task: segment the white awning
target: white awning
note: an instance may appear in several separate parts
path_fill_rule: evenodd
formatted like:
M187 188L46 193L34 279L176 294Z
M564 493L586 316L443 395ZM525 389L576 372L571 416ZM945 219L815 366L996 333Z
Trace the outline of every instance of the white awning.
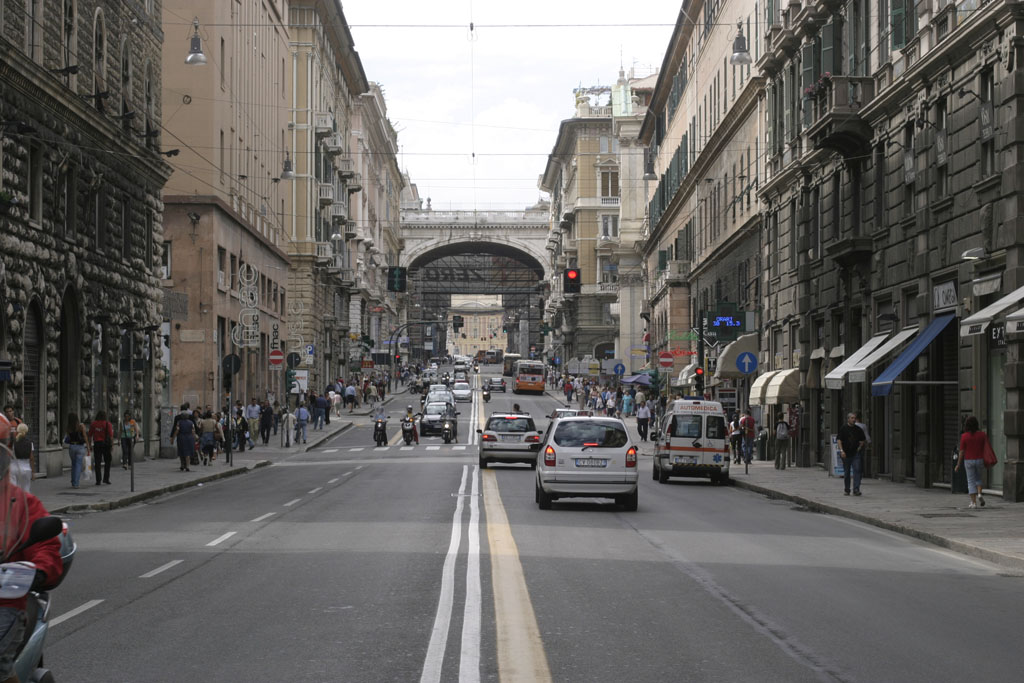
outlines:
M748 405L764 405L764 398L768 383L771 379L779 371L769 371L757 377L754 381L750 389L748 401Z
M1008 334L1017 334L1024 333L1024 309L1023 309L1006 317L1006 325L1005 332Z
M772 376L768 383L765 391L763 405L776 405L784 403L793 403L799 400L799 393L800 381L799 368L779 371Z
M1024 287L1021 287L972 315L960 321L960 333L961 337L982 334L988 327L992 320L1006 309L1020 302L1024 297Z
M753 354L755 362L758 350L758 333L749 333L741 336L726 346L719 355L714 376L720 379L737 379L747 377L751 373L745 373L740 370L737 364L738 357L744 353Z
M831 349L829 353L829 358L835 359L836 358L842 358L845 354L845 344L839 344Z
M859 361L866 356L883 343L888 336L888 331L871 338L844 361L825 376L825 384L826 388L838 390L843 388L845 375L856 366Z
M681 369L677 377L675 384L678 386L684 386L694 383L695 374L695 370L697 366L697 362L694 362Z
M918 326L903 329L887 341L858 361L854 366L849 369L848 382L866 382L867 372L871 365L881 360L918 332Z

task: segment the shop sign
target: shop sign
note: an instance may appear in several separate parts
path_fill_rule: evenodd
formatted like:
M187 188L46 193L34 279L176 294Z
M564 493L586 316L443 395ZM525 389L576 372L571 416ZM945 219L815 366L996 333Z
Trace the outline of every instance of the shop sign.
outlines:
M933 312L937 312L956 307L958 302L957 296L956 285L955 281L949 281L933 285Z
M993 323L990 328L989 342L992 349L1004 349L1006 345L1005 333L1006 329L1005 323Z

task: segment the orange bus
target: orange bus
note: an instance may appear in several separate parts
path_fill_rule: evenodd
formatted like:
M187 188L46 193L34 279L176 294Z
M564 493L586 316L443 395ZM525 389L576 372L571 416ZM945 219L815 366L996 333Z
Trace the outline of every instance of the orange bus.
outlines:
M538 361L520 360L515 363L513 370L513 393L530 392L544 393L545 385L545 367L543 363Z

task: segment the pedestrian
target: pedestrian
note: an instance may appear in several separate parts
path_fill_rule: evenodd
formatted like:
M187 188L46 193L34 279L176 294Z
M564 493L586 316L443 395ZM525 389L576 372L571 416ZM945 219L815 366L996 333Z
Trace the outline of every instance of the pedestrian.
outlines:
M112 446L114 435L113 425L106 418L106 412L101 410L90 425L88 433L89 439L94 455L94 466L96 477L96 485L105 484L111 484L109 477L112 457Z
M199 444L203 464L208 466L212 464L215 450L220 430L220 425L209 410L203 416L199 424Z
M245 415L243 410L239 409L234 422L234 427L237 437L236 448L240 453L245 451L247 442L252 447L251 435L249 431L249 422Z
M633 396L629 392L625 392L623 396L622 402L624 416L632 416L633 412L634 400Z
M637 413L637 428L641 441L647 441L648 431L651 416L650 407L648 406L646 401L638 404Z
M245 416L248 427L248 441L250 449L255 448L255 443L252 439L259 433L259 418L261 413L261 409L257 400L254 396L250 401L250 404L245 409Z
M375 383L370 383L370 384L367 390L367 394L366 399L369 404L371 410L374 408L378 398L378 393L377 388Z
M986 449L991 450L991 444L986 432L980 430L977 418L970 415L965 421L964 426L965 430L961 435L959 447L959 455L955 469L959 471L962 465L966 471L970 501L969 508L984 507L985 501L982 494L984 465L984 456Z
M739 425L739 417L738 413L733 413L727 427L733 463L738 465L741 460L742 436L742 431Z
M274 412L269 403L264 400L259 420L259 432L263 445L268 445L274 420Z
M867 426L863 419L861 411L855 411L857 426L861 428L865 436L865 443L862 447L862 462L867 461L868 454L867 453L867 449L871 442L870 434Z
M749 408L748 408L739 423L742 434L742 442L743 458L745 463L749 464L752 459L754 447L754 441L756 429L756 423Z
M852 492L854 496L861 496L860 488L862 472L862 449L866 440L865 434L856 423L856 415L852 412L847 415L847 422L839 431L838 437L844 468L844 495L851 495L851 476L852 478Z
M71 461L71 483L73 488L79 488L81 476L84 468L86 456L91 454L91 449L89 445L85 425L79 421L77 414L69 413L67 418L65 442L69 447L69 453Z
M309 411L306 407L305 403L301 403L295 413L295 443L298 444L300 435L304 444L307 442L307 425L310 419L310 415Z
M294 427L294 418L292 413L288 411L287 406L286 405L282 407L281 418L281 424L282 434L285 441L284 446L289 447L291 446L292 430Z
M35 446L28 436L29 426L22 421L15 430L16 437L13 447L14 458L11 463L10 468L11 483L19 487L27 493L30 492L31 482L34 478L35 464Z
M775 468L783 470L786 469L789 455L790 437L790 425L784 418L781 410L775 426L775 440L776 444L775 463Z
M279 403L276 399L272 404L273 412L273 435L277 436L280 425L281 415L281 408Z
M140 431L136 422L132 417L129 411L125 411L119 431L121 448L121 462L123 469L127 470L132 465L134 445L140 434Z
M352 413L356 402L356 390L354 382L350 382L345 390L345 402L349 408L349 413Z
M321 430L323 429L325 425L326 413L328 409L328 404L326 398L322 395L318 395L315 400L315 406L314 429Z
M180 417L177 421L170 436L171 440L175 444L180 463L179 471L189 471L189 461L195 451L196 443L196 426L186 404L182 406Z

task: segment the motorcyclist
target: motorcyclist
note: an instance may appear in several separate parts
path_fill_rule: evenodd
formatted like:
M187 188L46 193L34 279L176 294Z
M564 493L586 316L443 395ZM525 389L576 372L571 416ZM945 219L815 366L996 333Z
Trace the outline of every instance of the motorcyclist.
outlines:
M387 420L388 418L387 413L383 405L380 405L377 409L376 413L374 416L374 425L375 429L374 436L376 439L376 424L378 421L382 422L383 429L385 430L385 436L386 438Z
M410 422L412 426L413 436L417 445L419 444L418 432L415 419L415 415L413 411L413 407L411 404L407 406L406 413L404 418Z
M6 417L0 412L0 495L4 502L0 507L0 562L31 562L36 571L33 587L46 585L59 577L63 569L60 553L60 540L55 537L32 545L20 550L16 549L27 537L32 523L36 520L50 515L38 498L24 491L10 482L8 472L12 455L9 446L12 430ZM0 599L0 681L7 683L19 681L13 669L16 655L27 626L25 612L27 596L12 599Z

